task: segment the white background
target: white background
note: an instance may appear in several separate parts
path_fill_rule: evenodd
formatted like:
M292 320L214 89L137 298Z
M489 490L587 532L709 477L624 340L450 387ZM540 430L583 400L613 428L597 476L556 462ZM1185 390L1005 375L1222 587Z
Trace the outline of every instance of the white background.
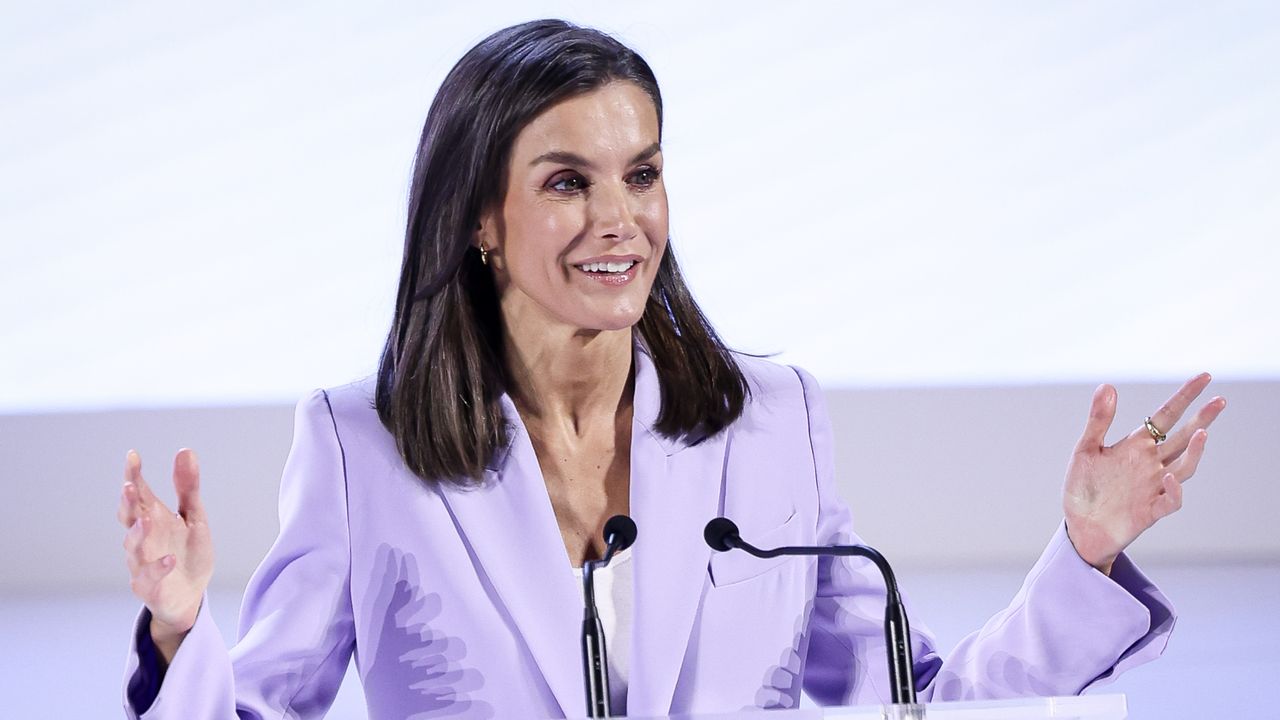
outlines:
M731 3L561 4L275 3L28 4L4 8L0 38L0 412L290 402L312 387L338 384L373 371L387 325L398 269L410 164L426 109L445 72L470 45L498 27L542 15L562 16L610 31L641 51L655 68L667 101L665 150L674 243L697 296L731 345L805 365L830 387L1173 380L1205 368L1228 380L1280 377L1275 284L1280 255L1280 6L1273 3Z

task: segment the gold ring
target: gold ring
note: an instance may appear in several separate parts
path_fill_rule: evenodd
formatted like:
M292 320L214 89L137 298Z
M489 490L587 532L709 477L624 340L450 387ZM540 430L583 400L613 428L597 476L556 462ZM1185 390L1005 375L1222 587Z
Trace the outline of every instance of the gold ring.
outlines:
M1164 442L1167 438L1167 435L1153 424L1151 417L1146 417L1144 421L1145 428L1157 444Z

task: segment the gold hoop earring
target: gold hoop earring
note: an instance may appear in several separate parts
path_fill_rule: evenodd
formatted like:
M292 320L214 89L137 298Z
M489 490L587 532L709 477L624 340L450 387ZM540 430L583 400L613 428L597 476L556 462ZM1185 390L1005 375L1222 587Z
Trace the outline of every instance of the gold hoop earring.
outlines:
M480 256L483 265L488 265L489 261L489 257L488 250L482 245L479 246Z

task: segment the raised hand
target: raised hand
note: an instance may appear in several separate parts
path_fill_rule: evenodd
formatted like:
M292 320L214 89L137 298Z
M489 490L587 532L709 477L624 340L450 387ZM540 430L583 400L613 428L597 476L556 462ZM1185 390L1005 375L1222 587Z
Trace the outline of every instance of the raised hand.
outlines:
M199 472L195 452L185 449L176 454L173 471L173 482L178 498L178 513L171 511L155 495L142 477L140 456L131 450L126 458L125 477L117 519L127 528L124 543L133 592L151 611L151 633L153 641L167 664L193 625L213 569L213 549L205 511L199 497Z
M1226 400L1217 396L1204 405L1188 423L1173 431L1180 418L1212 380L1207 372L1190 379L1151 417L1151 425L1169 436L1161 443L1144 424L1114 445L1105 447L1105 437L1116 414L1117 392L1111 385L1100 386L1094 393L1089 419L1067 469L1063 501L1068 534L1078 553L1087 563L1108 574L1115 559L1138 536L1157 521L1182 507L1182 483L1193 475L1206 447L1208 427L1226 407Z

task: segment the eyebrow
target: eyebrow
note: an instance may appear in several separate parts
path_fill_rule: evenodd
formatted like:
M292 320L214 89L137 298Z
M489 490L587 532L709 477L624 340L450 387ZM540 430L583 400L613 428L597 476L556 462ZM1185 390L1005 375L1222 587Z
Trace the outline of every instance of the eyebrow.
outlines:
M585 158L573 152L554 150L541 154L530 162L531 167L546 162L584 167L590 169L594 169L594 165ZM661 150L660 144L655 142L634 156L628 164L634 164L651 158Z

